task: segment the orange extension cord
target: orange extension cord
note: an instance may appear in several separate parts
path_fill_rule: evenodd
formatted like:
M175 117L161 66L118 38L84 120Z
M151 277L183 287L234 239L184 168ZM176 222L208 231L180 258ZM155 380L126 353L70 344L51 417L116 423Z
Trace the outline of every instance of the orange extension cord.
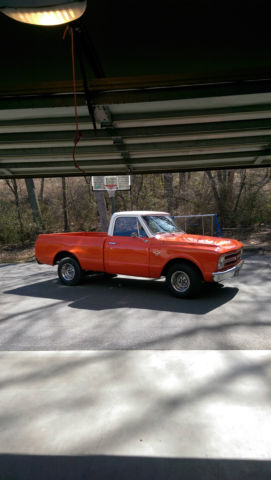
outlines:
M75 153L77 145L79 142L82 135L81 131L79 130L78 111L77 100L76 83L75 66L75 62L74 39L74 32L73 28L69 25L67 25L63 35L63 40L64 40L69 29L71 33L71 46L72 60L73 82L74 107L75 115L75 124L76 128L74 140L74 145L72 155L73 160L75 167L85 175L88 175L86 171L81 168L78 164L75 157Z

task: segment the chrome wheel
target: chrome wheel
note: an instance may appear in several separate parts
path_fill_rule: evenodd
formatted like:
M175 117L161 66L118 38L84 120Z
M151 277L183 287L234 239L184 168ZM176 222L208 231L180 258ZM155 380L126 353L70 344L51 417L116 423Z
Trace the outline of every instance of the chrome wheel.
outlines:
M68 281L72 281L74 279L75 275L75 266L70 263L64 263L61 267L61 274L64 280Z
M59 261L58 268L58 275L62 283L66 285L75 285L79 284L82 277L82 271L80 265L76 259L71 257L65 257Z
M195 297L199 293L202 283L203 279L201 273L196 266L184 260L172 264L168 269L166 276L166 281L169 289L174 296L185 299Z
M171 284L174 290L179 293L183 293L187 291L190 287L190 280L189 276L186 272L182 271L176 271L172 274L171 279Z

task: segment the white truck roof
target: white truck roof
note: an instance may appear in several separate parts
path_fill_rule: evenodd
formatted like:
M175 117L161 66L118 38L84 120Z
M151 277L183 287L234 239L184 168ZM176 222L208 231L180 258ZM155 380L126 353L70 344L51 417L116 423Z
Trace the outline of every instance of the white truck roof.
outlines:
M143 211L127 211L117 212L112 215L112 218L118 216L138 216L151 215L170 215L166 212L154 211L145 211L141 210Z

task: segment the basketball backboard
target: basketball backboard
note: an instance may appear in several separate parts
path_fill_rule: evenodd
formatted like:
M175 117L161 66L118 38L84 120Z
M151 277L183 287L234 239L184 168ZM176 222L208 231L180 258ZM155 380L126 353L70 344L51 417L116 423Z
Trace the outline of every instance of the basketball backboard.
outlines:
M129 175L124 175L116 176L110 175L112 176L92 176L92 186L93 190L108 190L107 186L114 186L114 190L130 190L131 184L131 179Z

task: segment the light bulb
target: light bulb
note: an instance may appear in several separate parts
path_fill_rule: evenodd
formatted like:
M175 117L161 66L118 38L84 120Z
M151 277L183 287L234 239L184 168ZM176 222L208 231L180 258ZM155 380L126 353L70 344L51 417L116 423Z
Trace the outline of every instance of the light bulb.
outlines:
M85 0L76 2L68 3L62 5L43 7L35 7L23 8L25 7L11 8L8 7L0 9L3 13L13 19L21 22L35 25L48 26L53 26L68 23L77 19L82 16L86 9L87 2Z

